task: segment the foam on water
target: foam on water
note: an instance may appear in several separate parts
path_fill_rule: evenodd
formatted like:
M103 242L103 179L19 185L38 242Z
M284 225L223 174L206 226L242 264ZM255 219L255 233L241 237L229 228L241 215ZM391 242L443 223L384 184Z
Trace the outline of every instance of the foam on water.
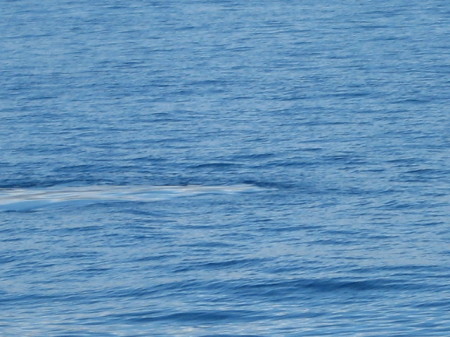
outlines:
M80 203L80 202L89 204L101 201L126 201L145 202L168 199L173 197L188 196L203 194L224 194L246 192L261 190L262 188L253 185L245 184L238 184L240 185L214 186L189 185L183 186L92 186L76 187L37 189L0 189L0 210L21 210L39 208L48 205L66 202Z

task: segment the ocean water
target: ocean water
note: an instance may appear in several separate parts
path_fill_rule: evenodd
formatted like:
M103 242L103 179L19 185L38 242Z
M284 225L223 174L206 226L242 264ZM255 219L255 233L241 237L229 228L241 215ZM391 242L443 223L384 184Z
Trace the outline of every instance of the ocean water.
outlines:
M343 1L131 0L127 1L49 0L2 0L0 10L0 336L76 337L193 336L450 336L450 3L442 0Z

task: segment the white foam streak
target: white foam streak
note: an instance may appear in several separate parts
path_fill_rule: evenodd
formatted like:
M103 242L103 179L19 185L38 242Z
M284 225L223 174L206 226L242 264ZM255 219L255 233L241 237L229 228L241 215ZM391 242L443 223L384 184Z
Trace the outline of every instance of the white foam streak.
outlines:
M215 194L224 194L246 192L258 190L259 188L255 186L246 184L239 185L219 186L204 186L198 185L176 186L97 186L77 187L38 189L0 189L0 206L5 209L5 206L19 204L31 206L39 206L51 203L74 201L137 201L141 202L168 199L172 197L214 193Z

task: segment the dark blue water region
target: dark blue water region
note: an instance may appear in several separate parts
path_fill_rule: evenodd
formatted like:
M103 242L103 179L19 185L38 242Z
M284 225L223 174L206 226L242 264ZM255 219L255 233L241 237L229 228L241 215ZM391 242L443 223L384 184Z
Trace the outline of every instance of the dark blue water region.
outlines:
M442 0L373 2L188 0L62 1L5 1L0 2L0 336L31 336L35 337L252 336L448 336L450 332L450 230L450 116L449 112L450 44L450 5Z

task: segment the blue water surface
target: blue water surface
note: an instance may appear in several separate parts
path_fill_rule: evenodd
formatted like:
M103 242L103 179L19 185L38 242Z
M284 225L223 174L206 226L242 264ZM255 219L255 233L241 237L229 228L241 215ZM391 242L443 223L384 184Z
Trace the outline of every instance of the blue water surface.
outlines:
M0 336L90 337L184 336L450 336L450 108L450 2L441 0L343 1L131 0L127 1L49 0L5 0L0 3Z

